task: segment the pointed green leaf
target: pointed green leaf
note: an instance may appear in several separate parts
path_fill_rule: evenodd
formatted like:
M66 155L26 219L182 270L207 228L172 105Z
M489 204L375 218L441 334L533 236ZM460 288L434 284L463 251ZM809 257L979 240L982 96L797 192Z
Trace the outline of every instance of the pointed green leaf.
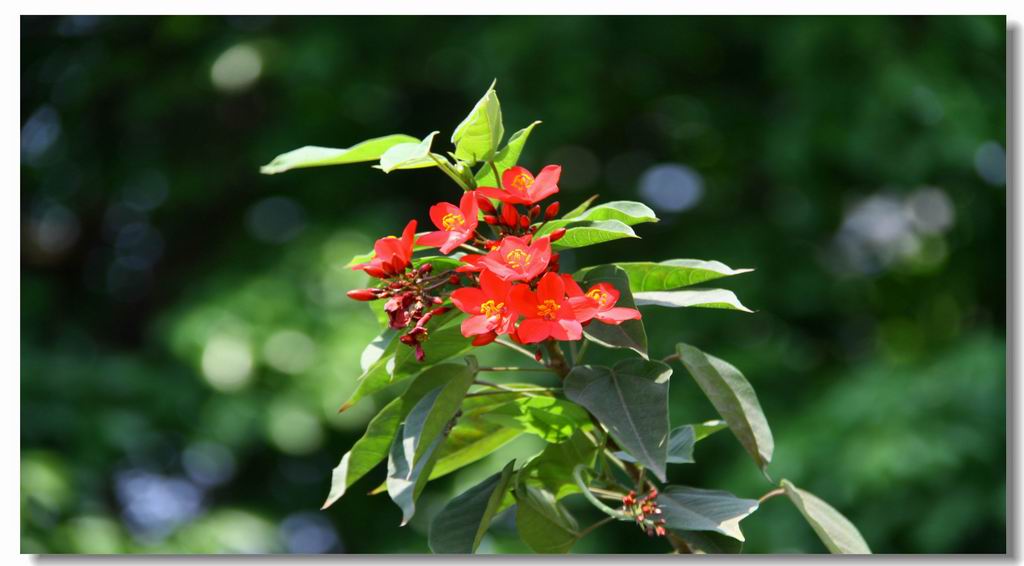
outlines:
M671 530L672 534L682 539L693 554L738 554L742 552L743 542L716 532L708 531L699 531Z
M414 465L418 464L434 440L439 437L443 437L460 407L476 374L475 361L471 361L470 367L450 364L449 378L445 385L423 397L409 414L404 423L404 436L399 436L406 448L408 460Z
M562 238L552 244L554 249L560 250L584 247L624 238L639 238L631 227L618 220L581 220L575 219L561 226L566 228L566 232Z
M556 500L580 491L573 477L573 470L579 463L591 468L600 449L584 434L578 431L565 442L549 445L520 471L520 475L528 485L541 488L553 494Z
M599 196L595 194L587 199L582 203L570 211L562 215L563 220L573 219L578 217L588 210L593 203Z
M858 530L849 520L830 505L811 493L798 488L787 480L783 479L781 483L788 497L801 513L830 552L834 554L871 554L871 550Z
M620 361L612 368L597 366L576 366L564 380L564 392L569 399L585 407L607 428L620 447L631 454L640 463L649 469L664 482L667 455L668 419L668 380L673 370L664 363L635 359Z
M512 428L518 428L528 433L536 435L548 442L556 443L565 441L577 431L591 428L592 424L586 411L581 407L567 400L543 395L517 398L483 415L483 419Z
M719 262L688 259L674 259L657 263L653 262L619 262L612 264L624 270L629 278L633 293L671 290L689 286L725 277L751 272L753 269L733 269ZM595 267L582 269L575 274L578 278Z
M694 430L695 434L695 441L699 441L718 431L728 427L728 424L722 420L711 420L701 423L690 425Z
M442 364L429 369L414 379L403 394L390 402L370 421L364 434L342 458L338 466L333 470L330 493L323 506L324 510L342 497L348 488L372 469L385 458L401 422L427 393L446 384L466 367L452 364Z
M475 552L480 543L510 486L514 465L514 461L506 465L502 471L493 475L454 498L435 516L429 527L428 543L432 552L438 554L470 554Z
M555 554L567 553L577 540L578 524L569 512L549 492L529 486L521 482L516 485L515 494L517 504L516 525L520 537L535 553Z
M581 221L601 221L616 220L628 226L649 222L658 222L655 212L642 203L631 201L611 201L583 211L573 218L548 221L537 231L535 237L546 235L559 228L567 227Z
M693 455L693 451L696 440L694 430L691 425L686 425L672 430L669 436L666 462L671 464L684 463L694 463ZM624 461L631 462L637 462L630 454L622 451L614 453L618 458Z
M514 133L505 146L494 158L495 165L500 173L516 165L527 140L535 126L542 122L536 121L528 126ZM482 186L499 187L500 180L496 179L492 169L489 164L483 164L476 175L476 186Z
M713 308L731 310L737 310L749 313L754 312L742 304L733 292L725 289L699 289L691 290L639 292L634 294L634 298L639 306L688 307Z
M371 366L379 361L388 352L393 352L394 348L393 344L395 341L396 331L390 328L386 328L366 346L360 356L360 368L365 373Z
M489 160L494 157L504 134L500 105L493 82L487 91L474 107L466 118L454 130L451 141L456 146L455 157L472 165L479 161Z
M628 348L647 358L647 337L644 325L642 320L627 320L618 325L605 324L595 319L583 329L587 338L594 342L607 347ZM629 279L624 271L612 265L607 265L588 271L583 278L579 280L584 291L601 282L611 283L621 294L615 306L626 308L636 308L633 296L629 289L630 285Z
M774 448L774 441L766 419L753 388L739 370L726 362L705 353L692 346L680 343L677 347L677 352L682 363L729 426L740 442L763 471L771 460Z
M434 131L420 141L415 141L394 145L381 155L379 166L385 173L400 169L410 169L437 166L430 152L433 138L440 132Z
M741 499L726 491L703 489L672 485L665 488L658 496L657 501L661 508L666 528L673 530L712 531L743 541L744 537L739 527L740 520L754 512L758 507L758 501L749 499Z
M412 452L406 449L402 440L404 433L404 425L400 425L398 436L391 445L388 462L388 474L386 482L387 490L390 497L402 510L403 516L400 526L407 524L414 514L416 509L416 501L427 483L432 468L436 460L437 449L443 440L443 436L437 437L428 445L424 455L416 465L411 464Z
M342 149L313 146L306 146L277 156L268 164L261 167L260 172L268 175L281 173L292 169L364 162L377 160L388 150L397 145L405 143L419 143L416 138L402 134L395 134L364 141L349 148Z

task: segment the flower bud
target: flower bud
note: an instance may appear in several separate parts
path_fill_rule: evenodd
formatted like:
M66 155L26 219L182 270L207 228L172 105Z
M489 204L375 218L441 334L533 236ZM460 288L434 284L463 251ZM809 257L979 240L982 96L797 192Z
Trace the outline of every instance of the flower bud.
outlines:
M559 204L557 201L552 203L546 208L545 213L545 219L550 220L556 217L559 211Z
M489 198L485 196L479 195L477 197L477 201L479 209L485 214L495 214L496 210L493 204Z
M492 215L484 215L483 218L484 222L489 225L494 225L498 224L498 219L496 216Z
M566 228L559 228L551 232L550 236L550 240L553 244L564 236L566 232Z
M360 301L371 301L380 298L381 289L369 288L367 289L358 289L347 292L347 296L352 299Z
M524 215L523 215L519 217L519 223L520 227L524 229L528 227L530 225L530 221L528 217Z
M537 362L541 362L543 358L542 351L539 349L537 349L534 356Z
M507 204L502 207L501 216L502 214L502 223L508 227L513 228L517 226L519 221L519 214L514 205L507 205Z
M530 219L534 219L535 218L539 215L541 210L540 205L535 205L529 209L529 215Z
M472 341L472 345L478 347L484 346L491 343L497 338L497 334L492 331L487 333L476 336Z
M451 275L448 280L449 284L454 285L458 285L460 281L460 279L458 275Z

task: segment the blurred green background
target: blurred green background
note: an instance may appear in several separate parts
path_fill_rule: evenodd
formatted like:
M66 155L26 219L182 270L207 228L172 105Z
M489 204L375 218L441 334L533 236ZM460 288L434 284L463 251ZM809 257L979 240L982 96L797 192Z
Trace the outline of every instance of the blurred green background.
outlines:
M376 332L369 309L343 295L366 281L341 265L414 217L425 223L427 207L458 192L437 170L400 171L386 176L366 166L311 169L266 178L257 169L279 153L307 144L341 147L385 133L450 133L496 76L509 133L541 118L521 161L530 168L561 163L563 208L589 196L645 201L663 221L638 227L643 240L623 240L564 255L566 268L616 260L715 259L756 272L725 281L756 314L703 310L651 310L644 316L656 356L684 340L738 365L756 387L778 447L770 471L820 495L853 519L876 552L1005 552L1005 528L1005 19L1000 17L831 18L561 17L89 17L22 18L21 506L23 552L424 552L427 520L451 496L535 447L526 442L428 487L412 525L398 529L400 511L384 496L364 496L384 475L379 470L328 511L319 512L333 468L372 415L373 402L337 415L358 374L358 353ZM721 433L700 444L695 465L673 467L672 480L757 497L771 488L732 437ZM825 549L787 501L779 497L744 522L747 552L820 552ZM579 552L665 552L668 546L619 523L577 545ZM713 409L680 367L671 389L673 425L715 417ZM508 514L491 529L482 551L523 552ZM599 516L577 495L566 501L585 524ZM625 354L594 350L594 361Z

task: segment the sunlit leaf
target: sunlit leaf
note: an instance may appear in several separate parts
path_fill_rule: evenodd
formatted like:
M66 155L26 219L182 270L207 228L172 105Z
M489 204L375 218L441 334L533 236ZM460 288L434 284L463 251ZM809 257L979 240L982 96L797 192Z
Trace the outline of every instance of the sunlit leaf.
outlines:
M270 175L284 172L292 169L364 162L377 160L387 151L396 145L408 143L420 143L416 138L402 134L394 134L364 141L349 148L342 149L313 146L306 146L277 156L268 164L261 167L261 173Z
M513 428L519 428L528 433L536 435L548 442L563 442L578 430L591 428L592 424L586 411L581 407L569 401L549 396L529 396L517 398L483 415L483 419Z
M592 221L588 220L574 220L564 225L566 232L562 238L552 244L553 248L557 250L579 248L624 238L639 238L631 227L617 220Z
M871 550L858 530L849 520L830 505L816 496L804 490L798 488L787 480L783 479L781 483L788 497L801 513L830 552L834 554L871 554Z
M749 499L741 499L726 491L702 489L682 486L669 485L659 494L657 500L662 510L662 518L666 520L665 527L671 530L696 531L715 531L743 542L744 538L739 526L740 520L754 512L758 507L758 501Z
M634 298L637 304L641 306L686 307L713 308L717 309L736 310L750 313L754 312L743 305L732 291L721 289L696 289L694 290L658 291L633 293Z
M545 222L543 226L538 230L535 237L538 237L549 234L556 229L570 226L577 222L586 220L593 221L599 221L616 220L628 226L649 222L659 222L654 211L642 203L631 201L611 201L582 211L573 217Z
M541 488L553 494L556 500L580 491L573 477L573 470L579 463L591 467L600 449L584 433L577 431L572 437L561 443L549 444L540 454L535 457L519 472L526 484Z
M457 126L450 141L456 146L455 157L467 162L471 165L479 161L489 160L494 157L504 134L500 104L493 83L487 91L470 112L468 116Z
M542 122L536 121L528 126L514 133L503 148L497 154L494 159L495 165L500 174L507 169L516 165L523 149L534 127ZM476 175L476 182L478 186L484 186L499 187L500 180L495 179L493 170L489 164L483 164Z
M502 471L493 475L454 498L434 517L429 528L428 543L432 552L440 554L474 553L479 545L510 486L510 481L513 475L514 461L506 465Z
M382 154L380 158L379 168L386 173L400 169L411 169L436 166L436 162L430 151L433 139L439 132L435 131L426 136L422 141L415 141L395 145Z
M518 533L523 542L535 552L549 554L567 553L577 540L578 524L572 516L555 498L551 493L519 482L516 487L515 494L517 504L516 525Z
M671 290L689 286L725 277L751 272L753 269L733 269L719 262L688 259L674 259L661 262L617 262L612 264L624 270L629 278L631 289L634 293ZM582 276L591 270L602 266L581 269L576 273L577 277Z
M594 342L608 347L629 348L647 359L647 337L645 328L642 320L627 320L618 325L611 325L595 320L584 328L584 332L587 338ZM632 308L636 307L633 296L629 289L629 280L625 272L613 265L607 265L594 269L588 270L579 282L584 292L595 284L603 282L610 283L621 293L615 307Z

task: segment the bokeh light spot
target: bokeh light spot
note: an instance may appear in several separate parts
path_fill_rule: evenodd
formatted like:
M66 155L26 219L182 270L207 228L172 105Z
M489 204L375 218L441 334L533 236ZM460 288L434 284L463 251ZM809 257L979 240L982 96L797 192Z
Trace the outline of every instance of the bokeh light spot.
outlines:
M227 49L216 59L211 68L210 75L214 87L223 92L238 92L247 89L260 77L263 67L263 58L257 49L248 45L240 44Z
M657 210L669 212L682 212L695 206L703 196L704 190L702 177L692 169L684 165L666 163L655 165L644 172L640 180L639 191L644 200Z
M253 359L249 344L245 341L237 338L226 336L217 336L207 342L203 351L201 362L202 372L209 384L216 389L227 392L236 391L243 388L250 382L253 365Z
M309 368L315 360L316 352L316 347L314 343L306 334L293 330L283 330L275 333L269 337L264 346L263 353L265 359L270 366L284 373L295 375L303 372Z

